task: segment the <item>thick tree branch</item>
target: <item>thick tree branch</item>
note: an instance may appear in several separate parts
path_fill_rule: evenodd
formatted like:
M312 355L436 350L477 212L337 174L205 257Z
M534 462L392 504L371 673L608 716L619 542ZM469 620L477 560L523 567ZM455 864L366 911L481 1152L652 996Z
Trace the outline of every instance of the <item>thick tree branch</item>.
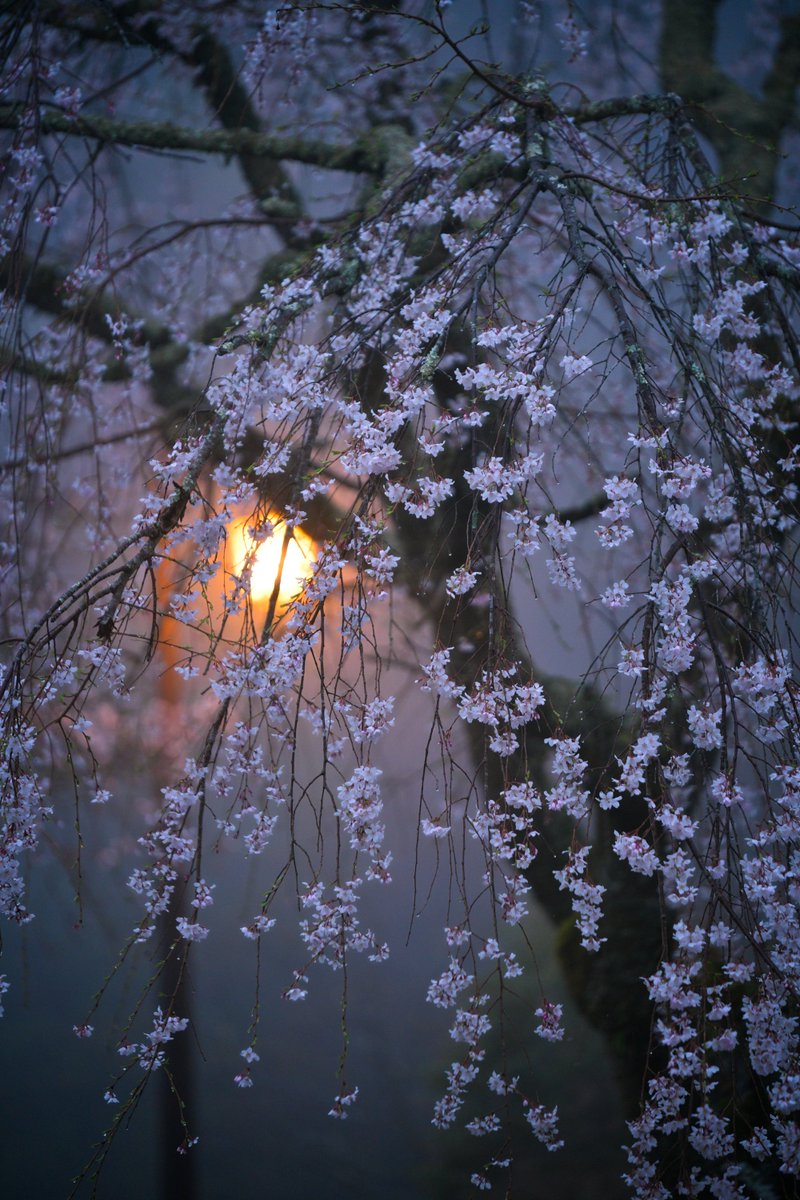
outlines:
M0 462L0 473L27 468L31 463L47 465L85 454L94 453L97 447L103 447L145 437L151 434L163 432L164 424L162 419L136 429L130 429L107 436L95 436L91 440L57 450L50 448L42 452L29 454Z
M114 319L119 316L120 307L110 303L97 291L88 294L82 293L77 297L70 297L67 273L55 265L43 262L18 261L8 258L0 267L0 287L46 313L63 318L81 327L90 335L104 341L111 341L111 333L107 318ZM172 342L172 334L163 326L145 321L141 328L141 336L154 350Z
M683 107L683 101L680 95L670 92L655 94L643 94L626 97L618 97L564 110L564 115L576 125L582 125L605 121L620 117L642 115L658 115L671 116Z
M126 121L91 115L72 117L56 109L48 109L40 117L40 129L43 134L63 134L90 138L113 145L150 149L166 152L196 152L204 154L244 156L252 160L294 161L327 169L372 174L377 168L374 150L363 141L348 146L337 146L318 139L267 135L245 127L229 129L195 129L179 126L170 122ZM17 128L26 120L26 109L21 104L2 104L0 108L0 128ZM274 179L275 187L282 187L280 181Z

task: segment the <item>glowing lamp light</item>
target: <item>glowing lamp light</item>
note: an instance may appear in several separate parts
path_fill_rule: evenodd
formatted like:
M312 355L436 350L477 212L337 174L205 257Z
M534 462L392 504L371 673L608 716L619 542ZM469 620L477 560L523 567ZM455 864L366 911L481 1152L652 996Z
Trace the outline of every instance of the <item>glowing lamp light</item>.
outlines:
M226 557L234 574L239 575L250 565L250 594L253 602L268 602L272 595L279 569L286 528L285 521L277 514L269 512L267 519L273 527L272 535L260 540L251 533L255 522L252 516L236 520L228 527ZM314 541L300 527L295 527L288 545L281 575L278 603L285 606L311 574L311 565L317 556Z

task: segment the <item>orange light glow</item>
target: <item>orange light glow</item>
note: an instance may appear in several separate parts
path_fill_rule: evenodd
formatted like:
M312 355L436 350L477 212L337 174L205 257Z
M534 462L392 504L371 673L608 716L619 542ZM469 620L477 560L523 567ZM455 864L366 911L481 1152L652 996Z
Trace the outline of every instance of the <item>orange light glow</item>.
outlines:
M272 527L272 534L260 540L250 532L257 523L252 516L236 520L228 528L226 555L229 570L238 576L250 565L250 594L253 602L268 602L272 594L279 569L286 528L285 522L277 513L269 513L267 519ZM295 526L287 547L277 602L283 607L293 598L311 573L311 565L317 556L314 541L301 529Z

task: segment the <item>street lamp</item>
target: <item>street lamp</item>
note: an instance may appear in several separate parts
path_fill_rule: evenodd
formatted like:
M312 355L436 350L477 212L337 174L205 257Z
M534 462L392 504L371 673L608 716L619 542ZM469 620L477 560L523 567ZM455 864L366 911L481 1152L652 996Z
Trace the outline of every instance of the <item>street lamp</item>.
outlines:
M292 530L284 551L286 536L286 523L284 518L275 512L269 512L265 519L258 520L252 516L236 519L228 526L226 556L228 568L238 578L250 569L250 596L254 603L270 602L280 571L280 581L277 603L282 607L287 605L311 573L311 566L316 556L316 547L309 535L296 525Z

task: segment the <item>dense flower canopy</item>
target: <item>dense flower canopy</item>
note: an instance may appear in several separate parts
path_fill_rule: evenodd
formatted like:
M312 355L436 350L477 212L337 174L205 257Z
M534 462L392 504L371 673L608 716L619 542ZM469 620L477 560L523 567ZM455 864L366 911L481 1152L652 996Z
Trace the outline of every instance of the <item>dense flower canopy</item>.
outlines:
M127 949L167 938L163 968L120 1036L121 1069L105 1096L126 1112L188 1026L179 991L188 960L214 951L204 911L215 902L215 847L229 839L260 859L262 904L235 934L267 962L274 896L294 887L299 909L298 962L281 995L301 1003L321 967L344 971L355 954L380 966L392 948L360 918L363 893L394 882L380 761L395 726L397 662L409 659L428 748L417 766L419 851L453 871L452 911L427 1001L449 1012L454 1057L432 1120L476 1134L475 1190L513 1178L512 1124L519 1118L549 1151L562 1147L557 1110L535 1083L510 1074L492 1040L527 963L519 942L534 900L569 923L590 989L594 962L614 961L621 897L635 896L656 953L619 961L658 1049L640 1048L641 1105L630 1125L626 1182L635 1197L768 1194L790 1194L800 1167L798 840L800 826L795 600L798 247L790 219L752 179L727 177L698 107L649 79L636 91L621 65L582 89L530 65L497 67L454 4L292 4L276 10L238 3L36 4L4 19L3 364L5 667L1 685L0 906L12 923L31 920L26 890L65 775L74 783L76 834L114 800L115 760L135 753L113 716L160 702L175 725L157 809L143 815L128 875L141 909ZM566 5L518 5L519 25L556 15L548 34L568 81L581 67L592 33ZM236 194L206 208L182 195L186 154L236 162ZM564 1037L560 998L542 995L528 1017L531 1046ZM573 644L559 672L530 634L556 613ZM258 1084L258 999L234 1082ZM330 1115L346 1118L359 1093L344 1057ZM76 1034L90 1036L103 989Z

